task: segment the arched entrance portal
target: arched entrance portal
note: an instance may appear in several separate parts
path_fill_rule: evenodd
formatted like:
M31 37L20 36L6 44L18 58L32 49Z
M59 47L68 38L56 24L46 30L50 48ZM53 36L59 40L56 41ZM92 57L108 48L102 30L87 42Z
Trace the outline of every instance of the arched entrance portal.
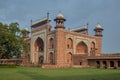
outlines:
M44 49L44 44L43 40L39 37L38 37L35 42L34 45L34 64L36 64L41 63L39 58L41 58L38 56L43 55Z
M88 48L86 44L82 41L83 42L78 43L76 47L76 53L79 54L83 54L88 53Z
M68 52L70 53L67 53L67 62L68 64L72 64L72 53Z

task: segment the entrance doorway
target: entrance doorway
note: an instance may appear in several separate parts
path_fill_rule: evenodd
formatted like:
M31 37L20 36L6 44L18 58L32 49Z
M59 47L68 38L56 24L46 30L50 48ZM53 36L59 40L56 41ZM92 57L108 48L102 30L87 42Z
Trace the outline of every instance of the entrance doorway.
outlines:
M44 58L45 57L41 56L39 58L39 64L43 64Z
M49 62L50 64L54 64L54 56L52 52L49 54Z
M100 62L98 61L96 61L97 68L100 68Z
M42 57L39 57L38 59L38 54L40 53L44 53L44 43L42 39L43 38L38 37L35 41L34 46L34 63L37 64L43 63L43 61Z
M120 67L120 61L118 61L118 67Z
M107 68L107 64L106 61L103 61L103 68Z
M114 61L110 61L110 67L113 68L114 66Z

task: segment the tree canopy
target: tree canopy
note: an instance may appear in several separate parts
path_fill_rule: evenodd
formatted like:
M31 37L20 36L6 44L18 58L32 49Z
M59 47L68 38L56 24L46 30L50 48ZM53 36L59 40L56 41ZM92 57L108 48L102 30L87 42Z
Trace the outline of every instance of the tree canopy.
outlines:
M19 25L19 24L15 22L16 23L12 23L8 25L9 24L6 24L0 23L0 58L2 59L9 58L7 59L12 58L14 57L12 56L16 56L18 58L22 57L21 56L21 54L26 46L24 45L26 45L24 39L25 34L24 30L20 30Z

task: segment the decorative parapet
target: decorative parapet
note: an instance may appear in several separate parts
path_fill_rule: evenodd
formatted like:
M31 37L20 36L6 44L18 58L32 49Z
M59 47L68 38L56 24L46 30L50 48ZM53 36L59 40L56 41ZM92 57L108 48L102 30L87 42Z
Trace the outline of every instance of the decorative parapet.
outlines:
M120 54L102 54L99 56L90 56L86 58L88 59L120 59Z

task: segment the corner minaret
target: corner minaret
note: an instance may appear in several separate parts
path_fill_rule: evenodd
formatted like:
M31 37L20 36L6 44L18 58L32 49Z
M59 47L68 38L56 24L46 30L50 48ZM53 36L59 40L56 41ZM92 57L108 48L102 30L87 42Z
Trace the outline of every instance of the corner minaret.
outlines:
M63 29L65 29L64 25L64 21L65 21L67 20L63 18L65 17L60 13L59 13L56 18L56 19L53 20L57 23L56 24L55 30L56 28L55 33L55 57L56 61L55 59L55 64L59 66L64 66L65 62L65 51L66 53L65 49L67 47L63 45L67 43L64 42L66 41L66 37L65 30Z
M103 36L102 33L103 29L104 30L100 24L97 24L97 25L94 30L95 32L95 36L102 37Z
M64 23L66 20L63 15L62 13L59 13L54 20L56 22L56 26L55 29L59 28L63 28L64 30L65 26L64 28Z
M96 40L96 49L97 49L95 54L96 56L100 56L102 52L102 35L103 37L102 33L103 29L101 25L99 24L97 24L94 30L95 32L95 36L97 37Z

